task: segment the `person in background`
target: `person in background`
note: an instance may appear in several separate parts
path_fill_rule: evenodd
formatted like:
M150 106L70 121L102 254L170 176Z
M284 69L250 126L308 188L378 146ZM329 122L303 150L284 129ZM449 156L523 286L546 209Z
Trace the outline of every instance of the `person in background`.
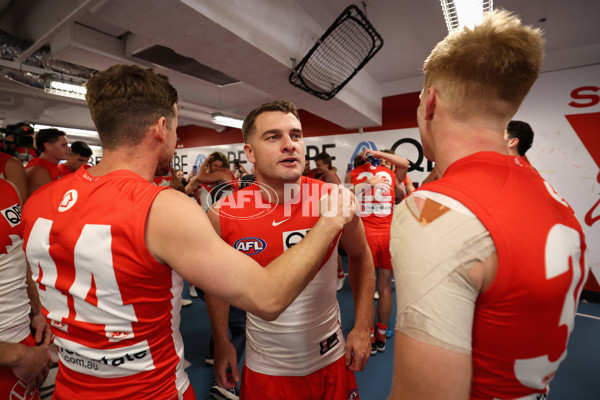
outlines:
M504 138L509 155L521 156L528 164L529 162L525 154L532 146L534 137L534 133L530 125L523 121L511 120L507 125Z
M338 184L342 183L337 175L336 170L332 165L332 159L330 155L326 152L322 152L315 156L315 160L316 166L315 170L317 174L316 178L328 183Z
M67 159L70 151L65 132L54 128L40 129L35 136L35 146L41 153L41 155L29 161L25 168L28 184L28 191L30 195L40 187L50 182L58 179L61 175L58 166L59 161Z
M345 400L359 397L354 371L363 371L369 357L370 347L369 330L372 318L373 265L360 218L353 213L352 219L339 238L328 241L329 251L321 260L321 268L301 295L276 320L266 321L252 312L247 313L247 343L240 398L245 400L262 399L312 399ZM316 217L310 210L320 195L341 187L303 177L305 151L300 120L295 106L287 101L275 101L260 106L249 113L242 126L245 156L255 167L257 184L237 192L231 197L226 198L209 210L208 215L215 229L227 243L252 257L264 266L280 254L285 254L306 240L305 233L313 231ZM207 294L207 302L215 344L215 373L218 385L227 389L234 389L239 381L238 360L228 337L227 320L229 305ZM349 261L349 275L355 303L355 324L345 341L342 333L335 281L338 241L345 247ZM235 206L246 198L256 199L240 207ZM272 211L264 212L272 206Z
M433 49L424 64L425 79L417 112L417 119L425 157L433 162L440 178L424 185L399 204L393 217L390 246L396 286L397 310L392 400L445 399L544 399L550 380L565 357L568 339L573 327L579 296L588 274L585 237L572 209L560 195L519 157L507 154L504 138L505 129L540 73L543 57L543 41L540 30L523 25L518 17L506 11L486 13L478 26L453 31Z
M28 198L28 187L26 175L24 167L16 157L12 156L7 153L0 151L0 179L5 179L15 185L23 202Z
M368 243L376 272L377 290L379 297L376 308L376 313L371 332L371 354L374 355L378 352L384 352L386 348L386 333L393 305L393 298L391 282L392 274L392 268L390 252L390 229L397 190L402 190L397 182L404 180L409 164L408 160L396 155L392 152L369 150L365 150L360 156L365 161L346 175L345 183L350 185L356 196L360 207L360 216L365 228L366 239ZM395 172L384 166L384 161L394 168ZM367 160L367 153L373 157L373 164ZM377 165L376 160L380 160L381 164Z
M82 166L86 168L90 168L92 166L86 163L92 155L92 151L89 146L85 142L81 141L76 141L70 144L70 153L67 159L67 161L58 165L59 172L61 176L64 176L74 172Z
M23 227L21 223L21 199L15 185L5 179L0 179L0 208L2 212L0 218L0 399L39 399L38 387L46 380L51 363L49 348L51 333L42 313L38 293L23 251Z
M86 101L103 146L103 160L91 169L83 169L42 187L28 199L22 214L25 252L40 293L44 314L50 325L59 351L59 366L54 394L56 399L114 399L193 400L195 396L184 368L184 351L179 326L183 279L237 307L254 313L266 320L274 320L293 302L318 271L330 244L350 221L347 207L353 207L353 199L344 197L341 188L322 199L323 215L302 241L265 267L225 243L212 228L205 213L183 193L152 184L153 177L167 174L174 154L178 116L177 93L166 77L135 65L115 65L92 76L87 82Z

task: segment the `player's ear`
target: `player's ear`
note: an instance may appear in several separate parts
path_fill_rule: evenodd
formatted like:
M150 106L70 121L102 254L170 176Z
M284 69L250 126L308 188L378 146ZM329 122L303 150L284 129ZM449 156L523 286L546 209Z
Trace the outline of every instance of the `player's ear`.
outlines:
M245 145L244 143L244 151L247 159L250 163L255 164L256 160L254 154L254 152L251 144L246 143Z

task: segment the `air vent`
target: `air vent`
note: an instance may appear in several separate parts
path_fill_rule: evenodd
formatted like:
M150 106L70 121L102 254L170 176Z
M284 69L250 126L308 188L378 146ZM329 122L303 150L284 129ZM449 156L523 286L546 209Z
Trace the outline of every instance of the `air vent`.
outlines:
M160 45L155 45L132 55L142 60L188 75L222 86L239 82L239 81L223 73L200 63L193 59L179 54L169 48Z

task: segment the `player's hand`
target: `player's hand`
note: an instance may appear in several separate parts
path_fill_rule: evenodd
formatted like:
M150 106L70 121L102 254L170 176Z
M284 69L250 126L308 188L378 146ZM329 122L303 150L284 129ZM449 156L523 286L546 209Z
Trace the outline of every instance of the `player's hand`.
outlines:
M329 218L333 221L340 223L340 229L347 223L351 221L355 214L356 210L356 199L353 193L349 190L340 185L333 185L330 193L324 196L320 200L319 212L321 217Z
M31 318L30 322L30 326L32 330L36 344L41 344L39 343L47 344L51 343L52 335L50 327L47 323L45 318L40 312Z
M370 356L371 348L371 339L369 329L362 329L354 328L349 333L346 341L345 354L345 365L351 370L355 372L363 371Z
M50 355L48 351L48 345L43 344L43 345L32 347L23 345L19 345L20 347L21 355L15 365L11 367L13 374L24 383L26 384L26 393L30 393L42 384L48 375L49 369L51 365Z
M231 342L229 340L219 343L215 342L214 361L214 372L216 379L217 385L224 388L229 389L237 387L237 383L240 382L240 375L238 365L237 354L235 348Z

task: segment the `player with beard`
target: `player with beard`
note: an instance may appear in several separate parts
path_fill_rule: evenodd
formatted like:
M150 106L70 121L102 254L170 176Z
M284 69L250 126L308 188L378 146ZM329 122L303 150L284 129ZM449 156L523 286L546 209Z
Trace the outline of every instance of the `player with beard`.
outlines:
M363 370L369 357L374 285L373 263L360 218L354 214L352 220L339 238L329 241L329 251L323 258L320 270L301 294L276 320L268 321L252 312L247 314L247 342L240 399L302 398L336 400L359 399L354 372ZM248 161L254 164L256 183L222 200L208 212L209 219L225 241L265 266L275 258L292 250L306 239L306 233L313 230L317 218L311 211L314 202L323 191L336 190L337 186L303 176L305 156L302 128L295 105L286 101L276 101L262 105L249 113L243 124L244 150ZM229 341L227 329L228 304L207 295L207 302L215 344L215 372L218 384L224 389L234 389L239 379L235 349ZM355 324L345 341L342 333L340 315L336 293L337 249L338 243L346 249L349 261L349 276L355 303Z

